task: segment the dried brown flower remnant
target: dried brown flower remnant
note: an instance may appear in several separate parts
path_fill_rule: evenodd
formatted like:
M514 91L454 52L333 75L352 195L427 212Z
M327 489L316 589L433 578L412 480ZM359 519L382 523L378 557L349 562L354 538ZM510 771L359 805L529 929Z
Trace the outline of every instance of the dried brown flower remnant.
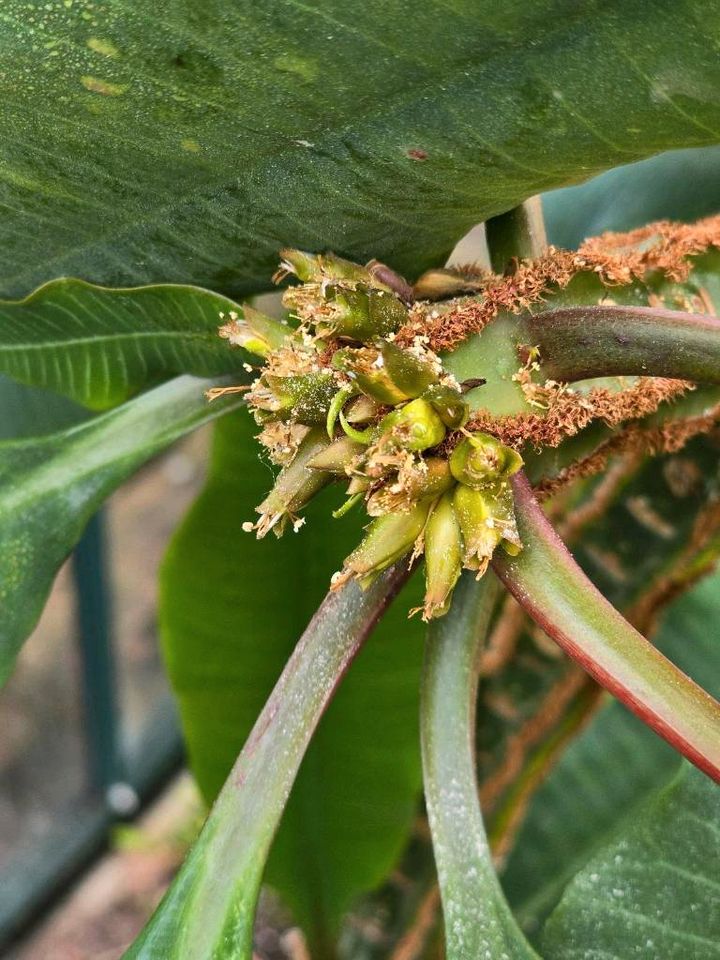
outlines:
M554 477L548 477L536 487L536 492L543 497L551 496L574 481L595 475L605 469L611 458L622 455L673 453L681 449L692 439L701 434L709 433L720 421L720 404L706 414L683 418L647 427L635 421L625 425L621 432L610 438L589 456L570 465Z
M633 385L616 393L606 388L595 388L583 393L558 385L550 387L536 385L537 395L543 395L546 408L544 413L525 413L500 417L480 410L471 420L467 428L474 430L490 431L507 445L517 449L528 443L539 448L545 446L555 447L587 426L594 420L600 419L613 426L653 413L663 403L676 398L693 389L693 385L685 381L663 378L641 378Z
M460 300L451 308L443 311L417 305L395 339L403 344L419 334L427 337L431 349L438 351L451 350L471 334L479 332L502 311L517 313L528 309L554 287L563 288L580 272L596 273L607 286L628 284L636 280L642 281L655 271L662 272L669 280L681 281L687 278L691 269L690 258L720 245L720 214L692 224L681 224L661 221L627 233L606 233L588 240L575 252L549 247L546 253L535 259L518 261L511 273L504 275L490 274L479 277L475 283L476 296ZM422 277L418 285L422 290Z

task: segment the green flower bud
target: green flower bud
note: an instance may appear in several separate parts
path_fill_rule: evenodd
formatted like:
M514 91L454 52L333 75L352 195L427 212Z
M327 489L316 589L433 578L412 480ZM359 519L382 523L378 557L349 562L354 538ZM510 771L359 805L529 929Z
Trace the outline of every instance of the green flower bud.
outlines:
M484 573L496 547L500 544L512 555L516 555L522 548L517 528L511 487L505 480L477 490L459 483L454 492L454 505L463 536L464 550L464 564L467 568L478 571L478 577Z
M280 419L292 419L299 423L312 424L326 422L328 409L337 391L337 385L331 373L318 372L285 377L264 374L262 378L262 387L254 385L248 396L250 404L262 410L274 412Z
M362 393L381 404L394 406L408 399L408 396L395 385L385 367L380 351L372 347L343 348L335 352L332 359L332 366L346 374Z
M409 495L414 499L419 500L428 497L436 498L450 489L456 484L451 474L448 461L441 457L428 457L421 461L421 469L411 471L405 481L405 487Z
M338 256L332 253L327 253L319 257L323 278L334 280L347 280L365 284L374 283L374 277L370 270L366 267Z
M256 509L261 516L259 521L254 525L249 523L242 526L247 530L256 530L258 538L262 538L272 529L278 537L283 533L288 521L292 521L293 527L297 532L303 521L297 518L297 513L310 499L333 479L332 474L309 468L310 461L317 457L330 444L323 427L317 427L310 430L302 441L292 462L281 470L272 489L266 498Z
M261 358L265 358L274 350L280 347L292 332L290 328L281 322L266 316L249 306L245 304L242 317L232 310L228 315L229 320L219 328L219 335L234 345L239 346Z
M423 531L430 507L431 501L425 501L406 513L392 514L377 518L370 525L364 539L345 561L342 572L333 578L332 584L335 588L353 577L359 580L363 588L367 587L378 574L412 550Z
M369 269L351 261L339 257L332 253L313 255L300 250L287 248L280 251L282 261L275 280L282 280L287 276L293 274L303 282L321 282L325 280L347 280L366 284L375 281Z
M460 526L463 542L463 564L466 568L477 571L479 577L485 573L493 553L501 538L500 532L496 527L492 512L491 498L484 491L478 490L459 484L454 491L453 502L456 516Z
M430 515L425 528L425 568L426 588L423 611L423 620L427 621L444 614L449 606L451 595L462 569L462 542L460 525L453 504L453 497L451 493L445 493L438 502Z
M281 261L280 266L273 278L277 283L293 274L302 282L319 281L323 279L319 257L297 249L285 248L280 251Z
M407 309L395 295L382 289L364 286L351 288L336 284L329 284L324 287L323 295L332 308L326 315L319 314L316 321L316 332L321 336L333 336L365 342L379 336L384 336L398 329L407 319Z
M361 391L371 398L386 405L397 405L405 400L417 398L432 384L437 380L438 372L431 361L420 358L388 341L376 338L373 345L356 348L342 348L334 354L332 362L334 367L347 373Z
M500 544L509 555L516 556L522 549L522 544L517 527L514 506L514 499L511 485L506 481L502 481L489 489L492 495L491 508L493 518L502 538Z
M378 438L391 439L402 449L419 452L439 445L445 439L446 429L439 416L427 401L417 398L386 415L378 426Z
M357 443L349 438L344 436L329 444L308 462L308 468L325 471L335 474L346 475L346 468L351 465L356 458L365 448L362 444Z
M429 359L421 359L408 350L402 349L390 341L380 340L375 344L380 351L384 367L390 379L397 388L404 393L407 398L413 399L418 397L429 387L437 381L441 367L434 365Z
M507 478L522 468L523 461L518 453L495 438L485 433L478 432L464 438L453 451L450 457L450 467L453 474L458 481L476 489L494 481Z
M469 407L459 391L451 387L439 383L431 386L422 394L423 398L431 404L447 428L453 430L459 429L466 424L469 414Z

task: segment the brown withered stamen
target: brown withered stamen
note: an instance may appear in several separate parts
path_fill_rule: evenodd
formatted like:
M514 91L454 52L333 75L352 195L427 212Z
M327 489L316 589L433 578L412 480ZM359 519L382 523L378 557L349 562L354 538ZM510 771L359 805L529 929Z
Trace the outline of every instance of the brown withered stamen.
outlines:
M580 272L596 273L606 286L625 285L637 280L643 281L654 270L664 274L669 280L680 282L688 278L692 265L688 259L720 245L720 214L692 224L683 224L661 221L627 233L607 233L585 241L576 252L549 247L545 254L535 259L518 261L511 273L504 275L490 274L477 280L474 286L477 296L460 299L450 310L428 312L428 305L416 304L407 322L397 333L396 342L404 346L419 334L428 337L429 347L438 352L450 350L472 334L479 332L502 311L517 313L529 308L554 287L562 289Z

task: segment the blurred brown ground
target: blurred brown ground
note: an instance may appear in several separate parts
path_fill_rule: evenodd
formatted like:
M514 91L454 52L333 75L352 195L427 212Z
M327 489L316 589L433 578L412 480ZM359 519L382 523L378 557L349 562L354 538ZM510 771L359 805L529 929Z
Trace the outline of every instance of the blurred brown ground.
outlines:
M160 798L132 829L119 835L116 849L102 858L26 940L7 955L8 960L117 960L134 939L159 900L183 858L193 827L200 821L201 805L196 789L188 774L181 774L166 790Z
M73 611L73 584L67 564L58 576L42 619L23 651L16 670L0 697L0 869L26 848L38 842L80 804L88 787L82 732L84 720L78 681L78 656ZM198 432L146 466L108 502L106 530L111 565L114 642L118 664L118 698L123 718L123 740L130 744L142 742L144 721L168 689L159 656L156 625L157 571L168 539L202 486L209 442L208 430ZM135 937L156 904L185 853L188 832L199 818L199 798L187 774L173 782L133 829L120 832L122 843L89 871L27 939L3 955L9 960L115 960Z

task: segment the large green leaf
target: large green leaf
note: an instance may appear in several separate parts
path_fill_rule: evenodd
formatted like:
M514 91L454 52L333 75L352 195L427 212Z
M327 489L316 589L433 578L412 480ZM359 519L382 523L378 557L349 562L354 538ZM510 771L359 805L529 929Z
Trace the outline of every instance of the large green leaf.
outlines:
M132 289L107 289L69 278L48 283L22 301L0 301L0 372L28 385L52 389L96 410L115 406L148 385L184 373L209 376L239 371L245 356L218 337L219 315L236 307L230 300L208 291L185 285L155 285Z
M631 0L544 0L540 3L471 0L368 3L228 0L157 0L111 0L100 7L80 1L5 0L0 17L3 117L0 127L3 214L0 289L14 296L63 273L113 285L185 280L239 294L266 284L281 244L333 249L361 258L377 255L412 273L443 258L455 240L475 222L509 208L533 193L586 178L597 171L674 147L711 144L719 138L720 11L696 0Z
M358 518L333 521L327 518L336 489L309 510L307 524L299 533L257 541L242 530L242 522L251 518L271 483L271 470L261 461L252 436L257 429L245 412L223 420L217 428L208 484L171 543L162 574L161 619L167 664L179 701L193 768L207 797L212 798L220 787L307 620L327 588L330 575L360 537ZM420 623L405 620L413 599L404 593L388 613L351 670L319 728L303 764L270 859L266 880L279 889L317 944L326 941L353 895L378 883L389 870L407 836L420 781L416 714L421 652Z
M558 908L551 917L544 936L544 956L549 960L572 960L595 957L612 958L646 957L667 960L715 960L720 952L720 790L699 772L684 769L682 776L645 807L624 830L583 869L568 887Z
M0 442L0 669L0 683L7 678L19 647L37 621L58 568L78 540L88 519L108 494L126 479L139 465L184 434L240 402L235 398L210 405L203 394L209 382L182 376L110 412L46 437Z

